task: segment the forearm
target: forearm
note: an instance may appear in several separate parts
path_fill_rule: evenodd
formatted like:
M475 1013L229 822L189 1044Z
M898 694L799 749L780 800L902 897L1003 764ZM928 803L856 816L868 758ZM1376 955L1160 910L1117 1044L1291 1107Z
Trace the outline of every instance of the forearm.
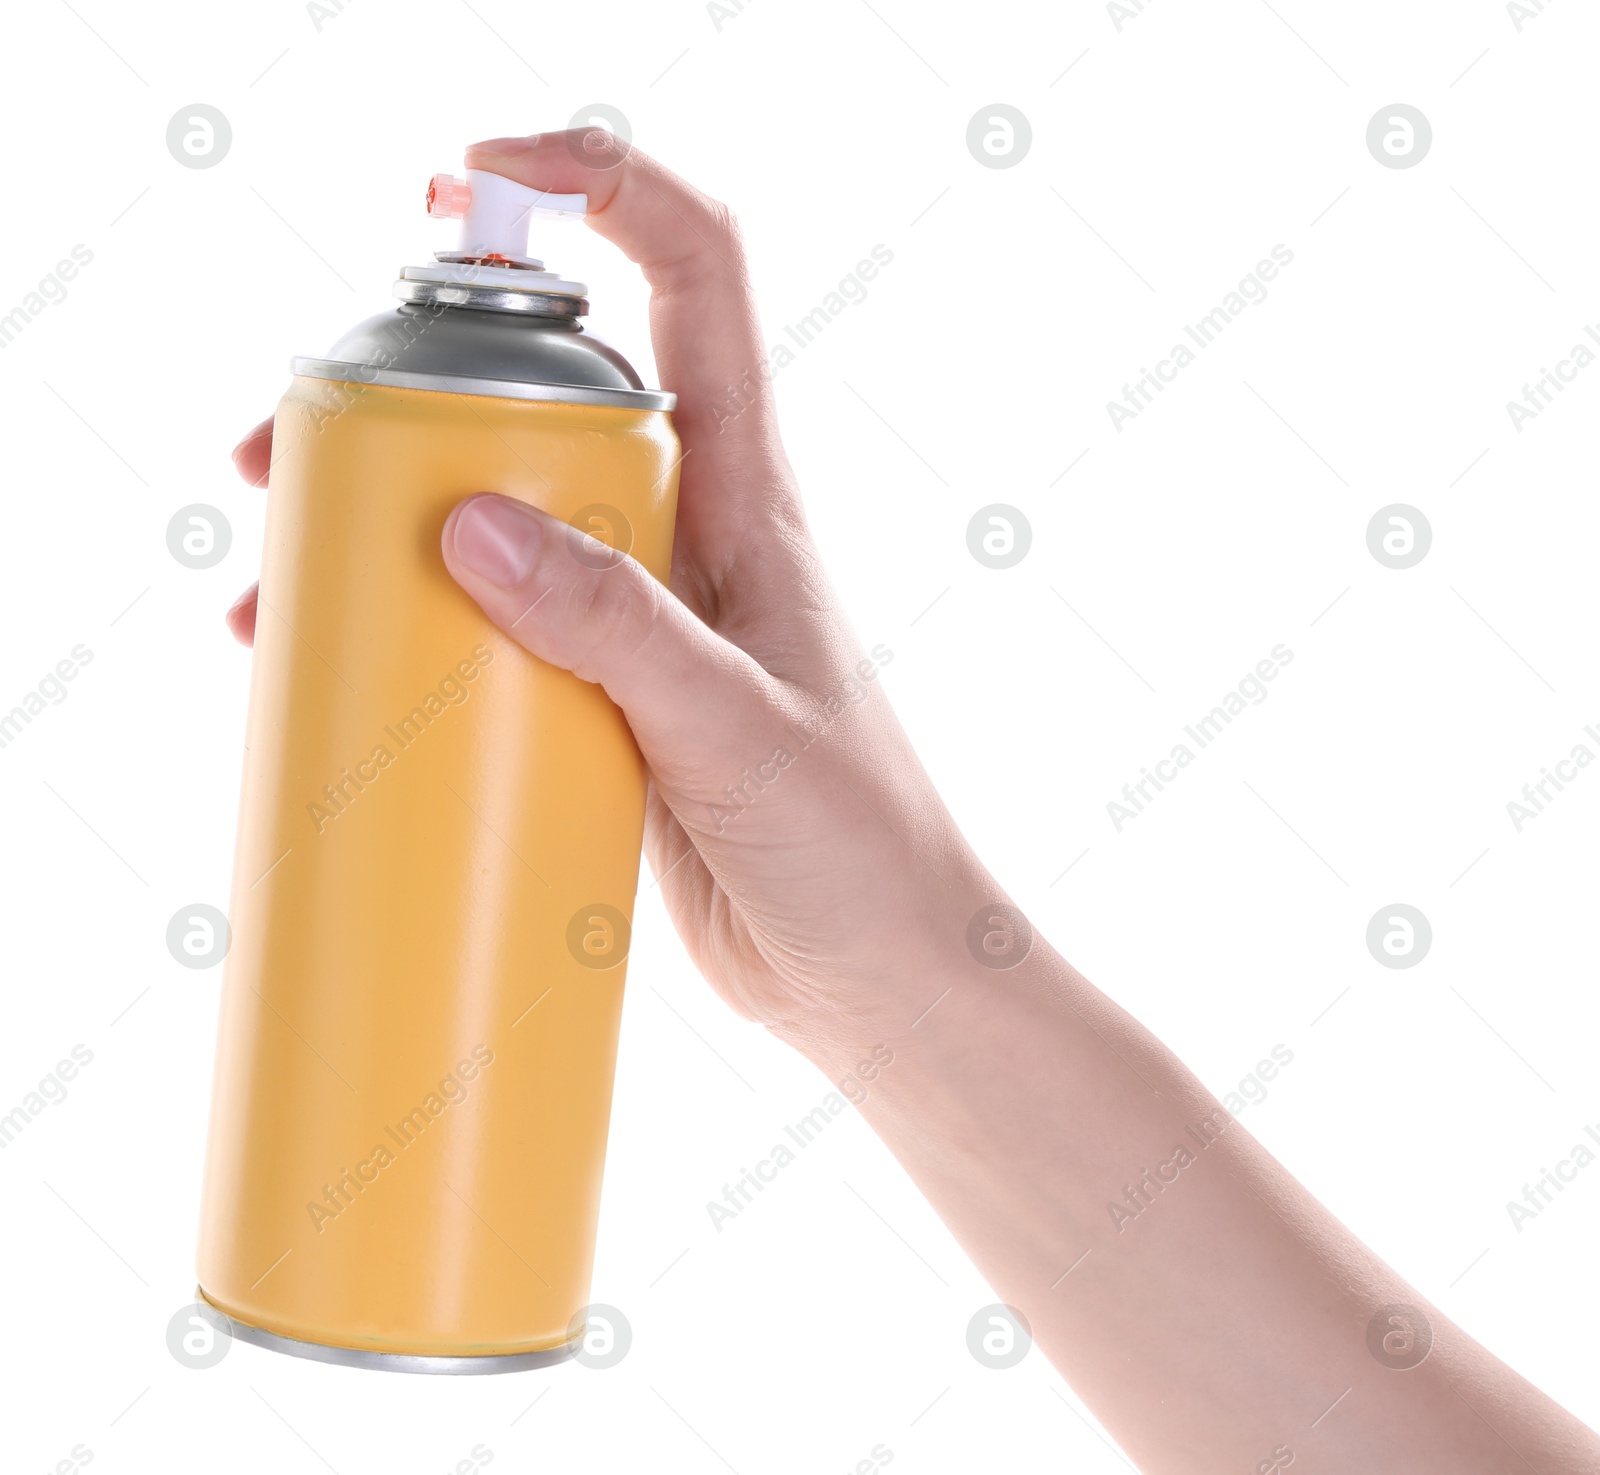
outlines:
M961 934L989 884L981 875L939 902L948 919L931 938L920 968L876 993L859 1011L783 1031L836 1080L886 1042L895 1056L861 1107L1003 1300L1023 1313L1039 1346L1146 1472L1245 1471L1284 1463L1285 1447L1310 1470L1402 1469L1463 1474L1535 1467L1546 1475L1600 1469L1600 1439L1438 1314L1309 1195L1149 1032L1105 998L1039 939L1016 968L988 969L970 960ZM1392 1334L1388 1364L1409 1362L1407 1332L1379 1315L1396 1304L1416 1308L1433 1344L1416 1367L1389 1366L1369 1349L1369 1325Z
M588 193L591 223L641 263L651 283L656 360L680 396L681 483L670 593L629 558L599 569L568 555L570 530L512 498L475 495L453 512L441 544L448 568L486 613L534 656L599 684L624 712L654 780L648 844L661 892L692 955L724 999L802 1048L837 1081L894 1050L862 1108L1002 1297L1022 1312L1043 1349L1147 1472L1259 1472L1305 1457L1304 1470L1485 1472L1532 1467L1548 1475L1600 1470L1596 1437L1424 1306L1433 1344L1418 1365L1401 1370L1369 1329L1384 1308L1420 1300L1301 1189L1158 1042L1070 970L1040 939L1014 968L968 935L969 921L999 898L944 810L876 683L889 648L862 652L826 583L777 434L770 386L749 371L767 358L731 215L649 159L583 131L478 145L467 161L542 191Z

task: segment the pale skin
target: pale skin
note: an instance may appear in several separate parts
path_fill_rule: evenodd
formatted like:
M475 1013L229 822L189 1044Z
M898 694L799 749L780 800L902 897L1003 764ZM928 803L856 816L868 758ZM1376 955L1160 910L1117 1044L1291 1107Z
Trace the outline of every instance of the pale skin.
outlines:
M1265 1472L1293 1461L1308 1471L1588 1475L1600 1469L1600 1437L1449 1322L1320 1205L1153 1035L1085 980L1041 936L1011 969L982 967L967 946L968 921L1009 901L958 830L903 732L824 573L779 435L754 296L730 211L607 134L497 139L469 149L467 163L552 192L587 192L591 226L640 265L651 287L651 327L660 381L680 395L674 421L685 450L672 574L665 589L628 558L604 569L566 555L571 529L522 504L486 494L461 502L443 529L442 558L467 595L532 655L600 685L624 712L651 771L645 850L684 946L722 999L842 1081L886 1045L894 1058L860 1108L1004 1302L1023 1313L1036 1343L1143 1472ZM840 704L820 737L731 820L727 792L787 743L786 725L814 721L852 678L867 696ZM1396 1304L1421 1314L1379 1324L1392 1361L1404 1361L1424 1320L1432 1350L1413 1368L1390 1367L1369 1349L1369 1323ZM272 421L249 434L233 455L248 482L266 485ZM249 644L256 619L253 587L227 613L231 629ZM731 415L730 386L755 402Z

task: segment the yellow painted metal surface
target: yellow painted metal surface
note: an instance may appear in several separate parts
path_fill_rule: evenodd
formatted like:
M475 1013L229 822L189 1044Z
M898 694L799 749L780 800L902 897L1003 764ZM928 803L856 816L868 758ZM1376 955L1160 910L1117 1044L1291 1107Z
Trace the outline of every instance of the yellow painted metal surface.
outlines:
M521 498L567 520L598 503L620 510L632 528L632 553L659 579L669 571L679 448L666 413L539 403L296 378L277 411L239 827L199 1250L199 1279L206 1297L231 1316L284 1336L369 1351L460 1356L530 1351L562 1344L589 1291L626 955L642 837L646 772L622 715L599 688L536 660L496 629L448 575L438 550L445 517L462 496L488 490Z

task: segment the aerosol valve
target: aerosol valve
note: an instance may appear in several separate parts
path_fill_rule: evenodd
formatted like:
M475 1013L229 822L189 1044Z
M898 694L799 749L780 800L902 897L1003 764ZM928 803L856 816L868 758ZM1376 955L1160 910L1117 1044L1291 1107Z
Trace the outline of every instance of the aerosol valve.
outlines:
M437 218L459 218L464 222L458 251L440 255L441 260L539 268L541 263L527 255L530 222L536 217L552 220L583 219L587 212L586 194L557 194L531 188L491 172L468 169L465 179L437 173L430 182L427 193L428 214Z

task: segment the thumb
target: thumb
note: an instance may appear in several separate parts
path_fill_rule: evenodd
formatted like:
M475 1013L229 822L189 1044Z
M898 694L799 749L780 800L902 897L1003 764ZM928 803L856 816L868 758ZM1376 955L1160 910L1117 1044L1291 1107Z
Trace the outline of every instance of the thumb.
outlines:
M729 759L748 750L748 739L771 725L773 679L746 653L719 637L637 562L526 503L486 493L458 503L443 526L442 551L448 569L494 623L536 657L601 686L624 713L657 778L692 799L719 773L725 782Z

